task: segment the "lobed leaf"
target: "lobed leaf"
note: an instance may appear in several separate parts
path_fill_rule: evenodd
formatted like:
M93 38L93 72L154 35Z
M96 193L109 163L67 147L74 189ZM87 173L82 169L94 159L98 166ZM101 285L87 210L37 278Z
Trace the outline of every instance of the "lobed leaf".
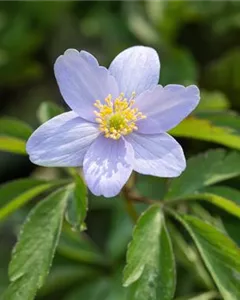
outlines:
M127 253L127 264L124 270L124 274L123 283L125 287L130 285L130 290L128 296L128 300L155 300L160 299L169 300L173 298L175 287L175 266L171 243L167 230L165 226L163 216L158 205L152 205L147 211L143 213L138 222L133 233L133 239L129 246Z
M65 208L67 203L68 189L65 188L57 191L38 204L30 213L20 232L18 241L13 251L12 258L9 267L9 275L11 283L6 291L4 295L4 299L9 300L33 300L37 291L43 284L48 274L49 268L52 262L53 257L58 241Z
M191 235L201 255L221 294L225 300L236 300L240 299L240 250L233 241L213 226L192 216L185 215L181 217L179 215L178 218Z

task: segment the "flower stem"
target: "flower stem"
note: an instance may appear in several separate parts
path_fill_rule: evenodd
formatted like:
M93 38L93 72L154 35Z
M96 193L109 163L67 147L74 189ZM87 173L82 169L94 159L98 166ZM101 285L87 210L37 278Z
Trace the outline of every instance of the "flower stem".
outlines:
M138 218L138 214L134 206L134 204L130 199L126 198L124 199L125 201L125 207L128 214L132 220L134 224L137 222Z

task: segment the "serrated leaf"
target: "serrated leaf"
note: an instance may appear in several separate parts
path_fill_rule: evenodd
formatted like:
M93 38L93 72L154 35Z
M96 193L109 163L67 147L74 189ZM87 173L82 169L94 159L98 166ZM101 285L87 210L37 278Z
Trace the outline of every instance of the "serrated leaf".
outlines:
M36 206L30 213L20 232L18 241L13 251L12 258L9 267L9 276L11 283L4 295L4 299L9 300L32 300L37 291L43 284L48 274L60 233L63 216L67 201L68 189L61 189L50 195Z
M68 207L66 215L67 220L75 229L80 230L84 230L85 228L84 222L87 214L88 204L87 192L87 188L83 180L80 176L81 175L76 175L75 178L75 186L73 191L70 195L70 199L68 203Z
M128 298L130 300L154 300L160 299L169 300L173 298L175 287L175 266L171 243L164 222L163 216L158 205L153 205L145 212L142 215L137 223L133 233L133 239L129 246L127 253L127 264L124 270L124 275L123 282L124 286L131 286Z
M64 112L63 108L58 106L54 103L50 102L42 102L37 112L37 116L40 122L40 123L44 123L50 119Z
M240 299L240 250L232 240L216 228L192 216L186 215L178 218L188 231L193 239L202 257L220 292L224 299L225 300L236 300Z
M53 181L47 182L42 180L30 179L19 179L21 180L16 180L7 183L0 186L0 220L4 219L27 203L29 201L35 197L48 190L51 188L56 187L63 184L63 181Z
M174 225L168 222L168 229L169 229L173 245L173 248L175 255L177 263L182 266L187 270L190 275L191 272L194 282L200 283L198 285L204 286L208 289L213 289L214 285L211 277L207 271L202 261L202 260L197 252L197 250L194 246L189 244L184 238L182 234L178 231Z
M240 154L237 152L228 152L221 149L211 150L205 153L196 156L189 159L187 163L187 167L181 176L172 180L170 184L166 199L176 199L181 198L187 195L191 195L202 188L224 180L232 178L238 176L240 173Z
M170 131L173 136L180 137L192 138L207 141L216 143L236 149L240 150L240 135L236 133L234 129L230 127L226 127L218 126L214 125L211 121L194 117L189 117L184 120L176 127Z

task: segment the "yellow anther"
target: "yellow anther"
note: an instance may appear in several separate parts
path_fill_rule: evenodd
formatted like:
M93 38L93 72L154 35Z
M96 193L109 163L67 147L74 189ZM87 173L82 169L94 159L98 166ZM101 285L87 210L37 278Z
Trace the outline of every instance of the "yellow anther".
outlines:
M98 108L99 111L93 111L96 116L96 120L99 124L99 130L104 133L105 138L111 138L117 140L123 135L127 135L134 131L138 129L135 123L140 119L144 119L147 117L140 112L139 112L137 108L132 108L135 103L134 99L136 95L134 91L130 99L124 98L124 93L121 93L113 102L112 95L108 95L104 100L104 104L102 104L100 100L96 100L94 106Z

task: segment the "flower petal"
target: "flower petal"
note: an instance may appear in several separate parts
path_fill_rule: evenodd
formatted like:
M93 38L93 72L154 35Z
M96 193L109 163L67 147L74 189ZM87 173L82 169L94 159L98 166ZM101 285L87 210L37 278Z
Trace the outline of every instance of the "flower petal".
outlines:
M143 174L147 174L160 177L175 177L179 176L186 166L186 163L183 151L181 147L176 140L166 133L161 134L152 135L136 134L132 134L125 137L127 141L131 144L134 150L135 154L135 159L133 165L133 169L138 172Z
M93 55L86 51L85 50L81 50L79 54L80 54L80 56L90 64L92 64L92 66L98 67L99 65L98 61L97 60ZM66 51L74 51L78 52L78 51L73 49L70 49Z
M132 171L133 150L131 146L125 140L121 139L118 140L108 139L100 135L95 142L91 146L87 152L85 156L83 164L83 168L85 179L91 192L97 196L102 195L106 197L112 197L118 194L121 189L128 179Z
M75 113L71 111L71 112L64 113L50 120L42 125L32 134L27 143L27 151L30 156L30 160L37 165L46 166L54 166L52 167L61 166L67 167L74 166L82 166L84 155L93 141L98 137L99 131L96 124L87 122L81 118Z
M130 99L132 92L136 92L137 95L141 94L144 91L153 87L158 83L159 79L160 67L160 63L159 58L157 52L153 49L148 47L140 46L136 46L127 49L122 52L114 59L109 68L110 71L116 79L119 87L120 92L123 92L126 97Z
M99 66L95 58L90 54L85 51L79 53L76 49L69 49L56 60L54 67L55 74L62 96L71 109L77 113L81 117L90 121L95 121L96 115L93 113L94 109L94 102L97 100L103 101L110 93L116 98L119 94L117 84L113 76L112 77L106 68Z
M194 85L186 87L179 85L168 85L164 87L159 85L152 90L144 92L140 96L136 98L135 105L147 118L139 121L137 125L140 133L152 134L164 132L169 130L174 127L184 119L188 115L192 112L199 102L200 96L199 89Z

